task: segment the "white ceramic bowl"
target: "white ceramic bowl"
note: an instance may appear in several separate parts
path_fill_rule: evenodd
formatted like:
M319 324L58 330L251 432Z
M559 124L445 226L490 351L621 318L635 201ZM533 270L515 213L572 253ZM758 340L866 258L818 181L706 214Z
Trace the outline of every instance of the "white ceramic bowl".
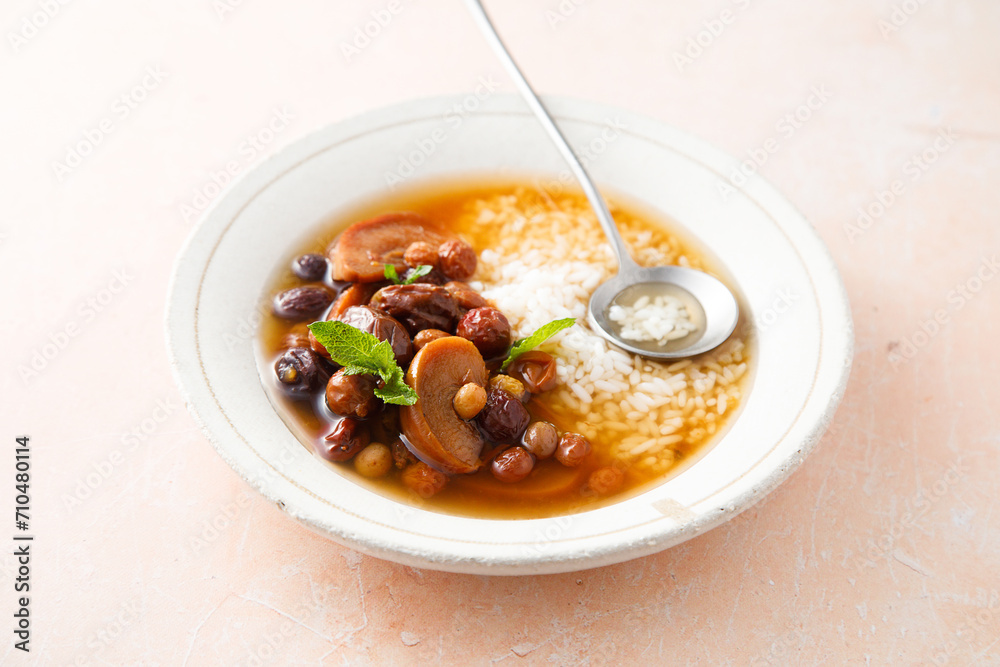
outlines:
M728 432L688 469L645 493L610 506L564 517L532 520L486 520L453 516L410 507L369 491L330 470L297 441L268 402L255 365L253 332L260 317L257 306L277 263L330 216L386 191L387 174L413 171L412 180L501 171L559 174L565 167L519 98L496 95L483 102L470 97L424 99L369 113L308 135L244 176L222 196L199 224L175 264L166 322L173 367L188 403L221 456L250 484L289 515L320 534L368 554L419 567L469 573L522 574L570 571L618 562L663 550L708 530L751 506L790 474L820 439L844 390L852 358L852 327L846 294L829 254L807 221L771 187L756 177L736 192L724 189L738 162L679 130L615 108L563 99L546 100L571 142L594 155L588 166L597 182L641 201L678 222L720 259L740 288L757 329L756 369L749 394ZM477 110L457 115L455 105L471 107Z

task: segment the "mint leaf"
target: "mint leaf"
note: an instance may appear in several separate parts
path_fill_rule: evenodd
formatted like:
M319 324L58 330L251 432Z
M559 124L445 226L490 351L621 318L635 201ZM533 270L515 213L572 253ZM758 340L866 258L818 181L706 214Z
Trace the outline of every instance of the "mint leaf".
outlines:
M412 270L402 284L408 285L414 283L417 279L430 273L433 269L433 267L429 265L419 265Z
M403 372L397 363L391 345L386 342L341 321L312 322L308 327L315 337L329 352L332 360L344 367L345 374L374 374L382 380L382 386L375 390L376 395L385 402L401 405L413 405L417 400L417 393L406 384Z
M515 342L511 348L506 359L501 366L501 370L505 370L509 364L522 354L537 347L556 334L572 326L576 323L574 318L565 318L552 321L542 326L532 334L526 338Z
M397 272L396 267L392 264L384 264L384 277L389 280L395 284L400 284L401 282Z
M429 265L420 265L410 270L405 280L400 278L395 265L386 263L383 272L385 278L398 285L408 285L413 283L418 279L430 273L434 268Z
M385 383L384 387L375 389L375 395L385 402L400 405L413 405L417 400L417 395L415 391L405 383L403 372L397 365L388 378L381 376Z

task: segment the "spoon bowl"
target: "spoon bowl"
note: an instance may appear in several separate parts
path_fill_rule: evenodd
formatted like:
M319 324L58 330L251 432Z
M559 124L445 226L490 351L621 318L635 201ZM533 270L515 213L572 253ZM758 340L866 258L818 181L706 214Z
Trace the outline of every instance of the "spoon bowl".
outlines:
M595 291L589 303L588 318L595 331L617 346L630 352L654 359L670 359L693 356L711 350L724 342L734 330L739 316L739 310L735 297L721 282L705 273L677 266L639 267L632 259L605 201L577 156L503 44L480 0L466 0L473 17L518 89L523 98L561 154L585 193L619 263L618 274ZM620 329L607 317L610 307L621 300L620 306L632 305L626 298L642 292L669 294L681 300L696 329L684 336L663 342L631 341L623 337Z
M614 277L598 286L591 297L588 310L588 320L596 332L617 346L631 353L650 358L666 360L693 356L711 350L723 343L735 330L739 316L738 303L730 290L718 280L705 272L678 266L641 267L629 261ZM653 296L660 294L671 296L682 302L695 329L683 336L665 342L629 340L621 335L621 327L610 319L609 312L613 305L629 305L643 296Z

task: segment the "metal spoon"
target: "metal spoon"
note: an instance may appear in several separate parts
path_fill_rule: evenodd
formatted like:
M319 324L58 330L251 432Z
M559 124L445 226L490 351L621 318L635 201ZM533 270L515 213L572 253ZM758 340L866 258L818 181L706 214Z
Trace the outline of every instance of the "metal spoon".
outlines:
M597 288L590 299L588 315L595 331L616 345L632 353L656 359L670 359L693 356L715 348L726 340L735 329L739 315L739 308L735 297L725 285L707 273L677 266L641 267L631 257L605 202L572 149L510 55L496 31L480 0L466 0L473 17L512 78L520 93L559 150L584 191L609 241L619 265L618 274ZM622 339L619 327L608 318L609 309L615 304L630 306L642 295L652 296L662 294L677 297L683 302L696 329L683 337L661 344L656 341L632 341Z

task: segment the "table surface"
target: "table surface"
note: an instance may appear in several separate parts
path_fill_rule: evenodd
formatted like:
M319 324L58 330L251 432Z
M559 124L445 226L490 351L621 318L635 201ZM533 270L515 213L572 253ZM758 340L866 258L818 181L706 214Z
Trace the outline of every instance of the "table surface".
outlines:
M856 326L856 356L849 386L830 432L797 473L741 518L661 554L594 570L554 576L495 578L424 571L367 557L311 534L254 494L216 454L184 407L169 370L162 325L170 266L195 222L190 208L229 161L242 169L328 122L419 96L472 91L483 77L512 89L458 0L269 3L234 0L74 3L9 0L1 11L0 272L4 305L0 322L4 499L13 505L14 437L31 435L31 654L19 652L7 630L0 650L4 663L54 665L153 664L700 664L1000 664L1000 517L996 479L1000 455L997 267L1000 199L1000 4L993 2L718 0L703 3L591 0L490 0L498 26L539 91L614 104L683 128L743 158L788 197L818 229L843 273ZM6 547L0 560L2 613L11 619L19 563Z

